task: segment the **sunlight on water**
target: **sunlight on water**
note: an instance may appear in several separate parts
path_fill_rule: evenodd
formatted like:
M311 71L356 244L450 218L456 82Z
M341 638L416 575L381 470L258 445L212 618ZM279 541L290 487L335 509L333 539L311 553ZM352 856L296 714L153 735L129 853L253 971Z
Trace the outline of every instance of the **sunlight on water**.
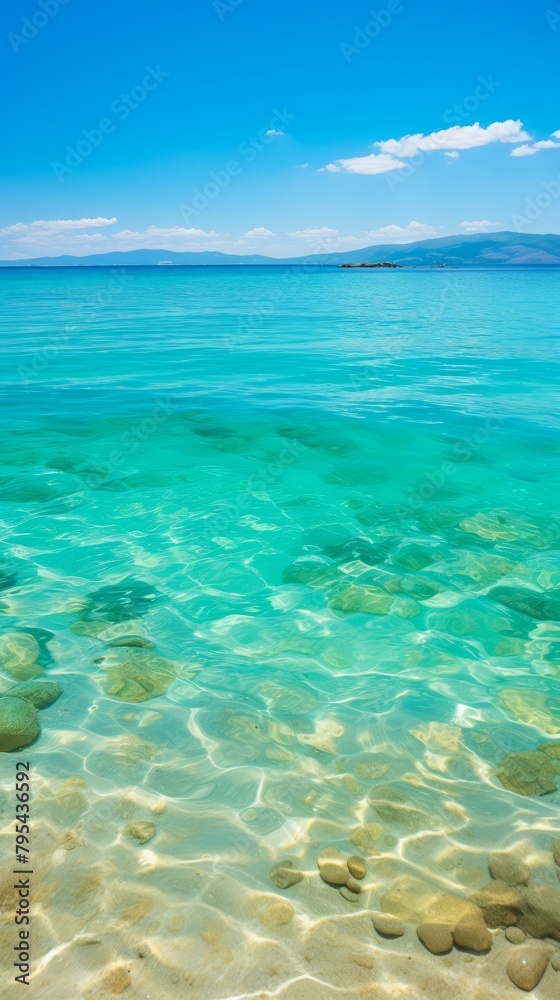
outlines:
M25 753L34 767L35 976L42 997L60 997L60 981L73 977L76 997L100 1000L108 996L226 998L481 997L520 995L506 976L508 922L532 937L560 941L560 888L551 846L560 840L560 520L558 516L558 273L306 273L283 269L138 269L113 273L101 269L0 272L7 361L0 386L4 423L0 449L0 692L26 681L54 679L64 693L39 711L41 733ZM436 957L418 940L416 928L444 913L445 929L482 910L492 930L491 952L472 943ZM510 849L531 868L529 890L509 873L489 871L489 854ZM366 860L356 891L338 889L336 849ZM11 754L2 756L2 842L11 850ZM379 933L381 910L405 931ZM554 997L548 978L536 996Z

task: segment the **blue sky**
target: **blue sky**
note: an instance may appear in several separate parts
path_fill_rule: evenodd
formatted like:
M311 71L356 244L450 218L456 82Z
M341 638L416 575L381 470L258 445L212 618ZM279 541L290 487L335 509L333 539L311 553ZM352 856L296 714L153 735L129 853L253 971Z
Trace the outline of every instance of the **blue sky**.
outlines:
M152 247L286 255L484 230L517 229L523 232L560 232L560 0L471 0L453 5L447 0L306 0L163 0L158 4L144 0L16 0L2 9L2 92L10 95L3 113L0 212L0 257L7 258Z

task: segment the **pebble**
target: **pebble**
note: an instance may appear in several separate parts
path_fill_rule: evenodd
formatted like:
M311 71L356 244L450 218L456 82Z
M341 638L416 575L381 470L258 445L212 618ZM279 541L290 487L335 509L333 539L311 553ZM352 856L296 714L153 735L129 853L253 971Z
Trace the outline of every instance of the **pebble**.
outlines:
M505 936L508 941L513 944L520 944L525 942L528 936L518 927L514 926L512 927L508 927L505 932Z
M386 936L397 937L403 936L405 932L405 927L402 921L392 915L384 913L372 915L372 922L375 929L378 933Z
M556 864L556 865L560 866L560 840L556 840L552 842L552 850L553 858Z
M375 847L375 843L379 841L383 835L383 827L377 823L368 823L353 829L350 835L350 842L356 847L361 848L369 854L380 854L379 850Z
M429 921L425 921L418 926L417 931L418 937L428 950L435 954L442 954L451 950L453 946L453 935L450 925Z
M331 860L327 860L319 862L319 869L321 878L326 882L338 886L344 886L350 881L351 875L346 865L343 861Z
M37 708L29 702L18 697L4 696L0 698L0 751L7 752L25 747L32 743L39 733L39 718Z
M157 828L155 824L149 821L140 821L138 822L130 823L125 826L124 833L127 836L137 840L141 844L147 843L149 841L157 834Z
M6 693L11 697L16 697L28 702L38 708L42 708L54 702L62 693L62 687L52 680L40 679L30 679L14 686Z
M103 976L103 983L108 990L114 994L122 994L130 986L132 981L130 976L123 966L116 966L106 970Z
M542 978L546 969L549 959L547 951L543 948L529 947L519 947L510 957L506 966L507 973L511 981L520 989L529 992L535 988Z
M339 887L339 893L347 900L353 903L357 903L359 900L359 895L350 889L346 885Z
M551 961L551 966L554 971L560 971L560 949L553 954Z
M493 878L513 886L518 885L528 885L530 874L530 868L519 858L507 852L495 852L489 855L489 868Z
M366 875L368 870L367 863L362 857L356 856L351 856L347 862L347 866L352 876L359 880L363 879Z
M295 867L294 862L290 859L285 859L276 863L270 870L270 877L273 883L280 889L286 889L302 881L304 877L303 873Z
M484 952L491 948L493 939L482 917L478 920L467 915L459 921L453 930L453 938L454 942L458 947L467 948L476 952Z

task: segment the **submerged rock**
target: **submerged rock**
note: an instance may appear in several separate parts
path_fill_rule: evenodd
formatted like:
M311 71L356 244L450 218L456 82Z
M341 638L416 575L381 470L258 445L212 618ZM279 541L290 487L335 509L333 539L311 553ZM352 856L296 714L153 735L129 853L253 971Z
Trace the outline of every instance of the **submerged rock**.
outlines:
M530 868L519 858L507 852L493 852L489 857L489 868L493 878L513 886L520 885L528 885L530 874Z
M444 924L452 929L465 919L475 923L482 920L482 911L473 898L468 899L453 893L439 891L438 887L417 877L405 875L395 879L389 890L381 897L381 908L384 913L389 913L407 923L420 923L424 922Z
M339 562L345 563L357 560L369 566L375 566L384 561L386 554L386 549L380 546L376 546L366 538L358 537L349 540L337 545L327 546L324 550L327 556Z
M170 661L147 649L129 648L111 649L107 655L101 658L105 676L102 685L105 693L121 701L132 703L139 703L164 694L177 676L175 665Z
M541 947L526 946L517 949L509 958L506 967L507 974L514 985L527 992L533 990L541 980L548 964L549 958L547 951Z
M333 860L326 859L318 861L320 875L323 880L331 885L342 886L346 885L350 880L350 873L346 865L343 860L331 859Z
M523 912L518 924L521 929L531 936L537 938L552 937L560 942L560 892L544 886L535 886L523 890Z
M552 842L551 848L553 856L554 861L556 865L560 866L560 840L556 840Z
M534 619L542 621L560 621L560 598L550 596L546 594L520 587L498 586L489 591L488 596L493 600L511 609Z
M100 620L116 623L138 618L150 610L159 595L153 586L129 577L118 584L104 587L89 595L86 603L80 614L80 620L88 622Z
M276 863L271 869L270 876L272 881L279 889L286 889L300 882L304 879L304 875L302 871L298 870L294 861L288 857Z
M129 823L124 827L124 833L126 836L136 840L141 844L146 843L153 839L157 832L157 827L153 822L147 821L137 821L139 822Z
M359 902L360 891L358 886L358 891L357 893L349 882L348 884L340 887L339 892L346 900L350 902L355 903ZM352 884L356 887L356 882Z
M10 632L0 636L0 666L9 674L17 680L23 681L42 674L43 670L42 666L37 662L41 652L39 644L34 636L26 632Z
M54 681L45 679L30 679L12 687L7 693L11 697L17 697L32 704L37 708L42 708L58 699L62 693L62 687Z
M527 939L527 935L519 927L515 926L510 926L505 931L505 936L508 941L513 944L519 944L524 943Z
M365 859L359 856L353 855L347 860L347 866L352 876L360 881L366 876L368 869L367 863Z
M32 743L39 733L39 717L37 709L27 701L17 697L8 696L0 697L0 751L7 752L25 747Z
M481 914L479 918L474 917L470 915L463 917L453 929L453 939L455 944L459 947L466 948L476 952L484 952L491 948L493 939Z
M349 585L338 591L329 601L329 605L332 609L348 614L364 613L375 615L385 615L390 612L394 597L379 588L354 585Z
M337 568L331 564L312 559L302 559L296 561L285 569L282 575L283 582L289 584L301 584L316 589L322 589L328 587L336 580L339 575Z
M555 742L549 742L541 744L537 748L537 750L546 754L552 759L560 762L560 740Z
M374 928L380 934L391 937L396 937L403 936L405 932L405 926L401 920L389 914L383 913L374 913L371 918Z
M451 927L447 924L434 921L425 921L417 927L417 933L418 937L428 950L435 954L442 954L451 950L453 946L454 941Z
M555 701L551 699L544 691L506 688L501 691L498 699L501 706L523 723L540 729L552 736L560 734L560 712ZM545 746L553 746L551 743ZM542 746L536 749L542 750Z
M508 753L495 774L505 788L524 796L543 795L556 790L556 782L557 772L549 756L539 751L522 751Z
M109 648L117 648L124 647L150 649L154 649L154 643L142 636L124 636L113 640L108 643Z
M356 847L362 848L369 854L379 854L379 850L375 845L381 840L384 831L382 826L378 823L368 823L361 826L356 827L352 830L349 838L351 843Z
M403 568L412 571L416 571L421 570L433 562L434 556L430 550L415 543L411 543L398 551L393 558L396 563Z
M523 898L520 890L500 881L493 881L472 895L471 899L482 911L486 924L492 928L512 926L516 924L523 913L524 905Z

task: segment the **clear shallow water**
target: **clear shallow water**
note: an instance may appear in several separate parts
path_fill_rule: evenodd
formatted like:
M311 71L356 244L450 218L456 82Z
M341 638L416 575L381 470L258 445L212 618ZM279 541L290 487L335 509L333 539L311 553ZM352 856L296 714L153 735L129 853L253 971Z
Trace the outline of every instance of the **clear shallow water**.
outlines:
M88 1000L99 969L122 961L132 968L129 996L184 995L206 998L359 996L373 980L368 955L390 995L408 995L406 960L411 954L429 986L416 982L417 996L437 996L442 961L420 951L414 935L390 944L375 937L363 911L379 909L380 895L402 874L420 875L467 895L488 882L488 851L520 844L544 882L558 884L547 858L559 827L560 792L525 798L503 787L495 773L508 751L527 751L560 735L560 594L558 492L559 272L358 272L247 268L0 270L4 359L0 385L3 431L0 447L1 604L0 684L41 669L62 683L65 695L41 713L42 735L29 751L36 769L38 829L47 901L36 921L38 973L46 996L70 972ZM314 873L318 849L332 845L376 856L359 910L314 876L280 894L268 877L271 864L288 852ZM473 972L454 951L440 988L485 989L481 996L507 996L503 970L479 958ZM142 846L123 832L127 822L155 822L157 835ZM283 923L274 909L280 895L296 912ZM109 645L132 637L154 648ZM555 993L544 979L539 997Z

